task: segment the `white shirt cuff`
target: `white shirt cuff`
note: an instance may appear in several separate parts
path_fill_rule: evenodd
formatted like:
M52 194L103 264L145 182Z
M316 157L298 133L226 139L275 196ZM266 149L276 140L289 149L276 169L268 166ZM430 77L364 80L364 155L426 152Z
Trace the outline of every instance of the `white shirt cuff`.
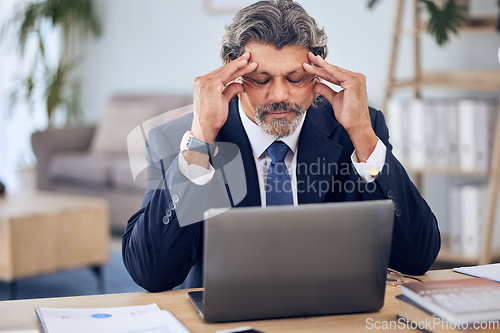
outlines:
M359 162L356 152L355 150L351 156L351 160L357 172L366 182L370 182L374 181L376 177L382 170L384 166L386 157L386 147L382 141L379 138L377 144L372 154L369 157L366 162ZM376 170L376 172L373 171Z
M192 182L197 185L204 185L208 183L213 177L215 173L214 168L209 163L209 169L200 166L195 164L188 164L181 151L178 155L178 167L181 173Z

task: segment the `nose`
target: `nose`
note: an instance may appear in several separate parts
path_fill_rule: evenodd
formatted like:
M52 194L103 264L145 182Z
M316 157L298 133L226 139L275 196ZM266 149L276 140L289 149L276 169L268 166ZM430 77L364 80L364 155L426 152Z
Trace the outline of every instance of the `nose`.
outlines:
M272 80L272 81L269 88L268 97L270 101L275 102L283 102L288 100L289 96L288 84L287 83L283 78L279 78L279 79Z

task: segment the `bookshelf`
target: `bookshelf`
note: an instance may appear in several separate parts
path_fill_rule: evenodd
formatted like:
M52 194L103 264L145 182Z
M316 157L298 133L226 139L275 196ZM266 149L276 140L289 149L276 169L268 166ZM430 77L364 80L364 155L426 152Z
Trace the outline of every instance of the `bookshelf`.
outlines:
M391 90L397 88L409 87L420 90L423 87L440 87L480 91L488 90L491 91L500 90L500 71L472 70L463 70L456 72L446 72L424 73L419 73L420 80L407 80L393 81L389 83L388 88Z
M396 7L396 16L392 39L392 44L389 67L383 105L383 110L387 110L388 100L395 89L408 88L413 90L415 98L422 98L422 88L435 87L467 92L478 91L500 92L500 70L469 70L465 69L451 72L423 72L421 65L421 44L420 40L421 34L426 33L426 25L420 18L418 7L418 0L398 0ZM486 218L479 257L474 259L468 258L452 253L445 246L440 253L437 260L466 265L475 264L487 264L492 262L492 239L500 181L500 116L498 116L496 126L490 169L465 172L457 168L417 167L407 166L407 170L414 173L416 186L421 188L423 174L434 174L451 177L488 177L488 197ZM395 69L398 56L398 51L400 39L405 36L412 39L414 58L413 64L414 77L407 80L396 80L395 75ZM461 32L474 31L491 31L495 29L495 19L482 19L480 20L471 20ZM402 25L404 6L406 2L411 2L414 25L412 31L406 31L402 29ZM446 243L446 237L443 238L443 247ZM388 119L390 114L385 114Z

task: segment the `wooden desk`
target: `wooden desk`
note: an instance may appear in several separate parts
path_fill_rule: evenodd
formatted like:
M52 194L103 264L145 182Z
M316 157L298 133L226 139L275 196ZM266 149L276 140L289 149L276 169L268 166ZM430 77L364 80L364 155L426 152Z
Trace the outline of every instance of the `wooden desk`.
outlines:
M381 311L374 313L299 318L289 319L267 320L218 324L207 324L201 319L191 303L186 290L178 290L159 293L149 293L145 292L135 293L55 298L8 301L0 302L0 330L19 330L40 329L34 310L35 306L44 307L83 308L94 307L115 307L120 306L143 305L153 303L157 303L160 308L172 311L192 332L214 332L221 329L235 328L241 326L251 326L265 332L330 332L334 331L343 332L362 332L367 331L367 320L372 317L373 321L391 321L396 323L396 317L399 307L396 295L400 294L400 287L388 284L386 290L385 304ZM468 277L467 276L447 270L429 272L421 278L428 280L459 279ZM376 331L374 328L369 331Z

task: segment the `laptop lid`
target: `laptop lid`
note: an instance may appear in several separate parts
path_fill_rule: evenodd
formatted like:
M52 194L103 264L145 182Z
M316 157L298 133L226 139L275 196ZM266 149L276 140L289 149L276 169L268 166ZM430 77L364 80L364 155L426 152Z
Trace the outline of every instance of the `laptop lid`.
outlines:
M384 301L386 277L392 236L394 208L392 200L301 205L296 207L286 206L236 208L228 210L211 209L206 212L205 235L204 293L202 309L204 319L209 322L233 321L376 311L383 306Z

